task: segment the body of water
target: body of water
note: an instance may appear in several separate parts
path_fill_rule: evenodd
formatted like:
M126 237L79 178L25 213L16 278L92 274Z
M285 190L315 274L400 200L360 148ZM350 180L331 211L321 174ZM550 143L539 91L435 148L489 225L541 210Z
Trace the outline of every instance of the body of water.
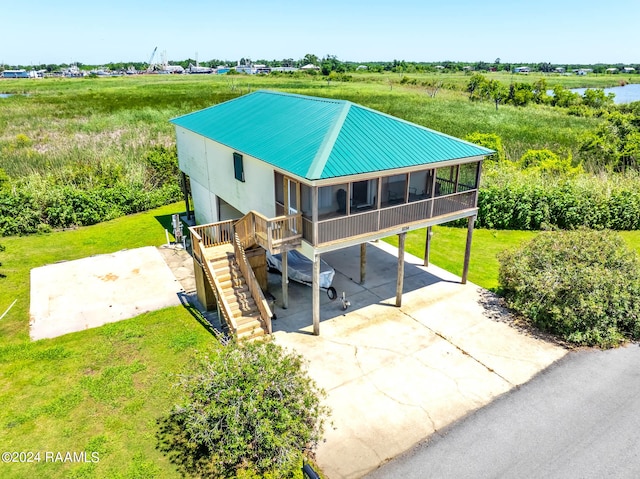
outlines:
M617 104L623 104L632 102L636 101L640 101L640 84L629 84L625 86L619 86L615 87L605 88L604 89L605 94L611 93L615 94L614 102ZM571 91L578 93L582 96L587 88L580 88L578 89L571 89Z

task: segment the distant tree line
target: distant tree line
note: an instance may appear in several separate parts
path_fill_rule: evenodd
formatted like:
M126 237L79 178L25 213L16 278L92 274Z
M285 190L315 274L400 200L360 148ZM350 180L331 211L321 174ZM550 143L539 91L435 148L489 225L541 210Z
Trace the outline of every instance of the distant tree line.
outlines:
M170 64L179 65L186 68L197 63L201 66L214 68L221 65L232 66L238 64L260 64L269 67L290 67L299 68L310 63L320 67L322 74L328 75L332 72L342 73L353 72L364 67L371 72L417 73L426 72L487 72L491 71L514 72L515 67L528 67L531 72L549 73L562 69L567 72L584 69L588 69L595 73L604 73L610 69L616 69L621 72L624 67L633 67L634 71L625 73L640 73L640 64L561 64L548 62L530 63L503 63L499 57L492 62L479 61L471 62L459 62L446 60L437 62L418 62L394 59L390 61L366 61L360 62L339 60L337 56L328 54L322 57L310 53L297 60L292 58L274 59L256 59L244 58L232 60L228 59L211 59L204 61L198 61L193 58L169 61ZM111 62L99 65L85 64L81 62L56 64L0 65L0 70L9 69L45 70L50 73L66 69L74 65L83 70L89 70L103 68L113 71L124 71L132 67L139 71L145 70L149 66L147 61L131 62Z

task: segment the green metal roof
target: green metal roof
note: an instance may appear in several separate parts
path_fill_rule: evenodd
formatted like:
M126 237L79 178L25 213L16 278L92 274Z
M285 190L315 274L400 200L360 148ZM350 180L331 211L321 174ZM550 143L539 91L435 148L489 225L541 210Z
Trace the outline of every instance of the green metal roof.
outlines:
M196 112L172 119L172 123L227 146L241 153L257 158L294 175L311 180L317 180L421 165L487 155L494 151L347 101L260 90Z

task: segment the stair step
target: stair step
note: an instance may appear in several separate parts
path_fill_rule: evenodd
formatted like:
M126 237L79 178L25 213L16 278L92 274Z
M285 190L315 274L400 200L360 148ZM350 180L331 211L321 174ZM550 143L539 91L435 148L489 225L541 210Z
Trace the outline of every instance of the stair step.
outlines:
M225 296L234 296L250 295L249 291L249 287L245 282L244 284L236 286L229 284L225 285L221 285L224 291Z
M257 306L254 301L230 301L226 300L232 314L236 314L237 312L242 313L249 313L254 311L258 311Z
M228 283L237 284L241 284L246 283L245 279L241 275L225 273L216 273L216 277L221 284Z
M249 331L241 333L237 333L237 335L238 339L247 340L253 339L261 337L265 335L265 331L261 328L258 329Z
M261 320L260 313L257 309L244 311L237 309L231 312L231 314L235 320L237 325L239 321L241 324L245 321L256 321Z

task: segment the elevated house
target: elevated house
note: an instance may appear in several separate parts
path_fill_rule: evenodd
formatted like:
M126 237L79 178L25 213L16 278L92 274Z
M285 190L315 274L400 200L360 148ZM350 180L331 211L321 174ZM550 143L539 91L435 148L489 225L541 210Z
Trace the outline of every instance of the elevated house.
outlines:
M396 306L402 301L404 239L407 231L467 218L468 232L462 282L466 282L474 220L477 213L477 195L482 159L493 151L374 110L346 101L267 91L256 92L171 120L176 130L179 164L183 176L188 213L190 192L197 225L191 231L199 296L204 303L215 304L231 329L242 337L271 332L269 306L262 295L250 258L258 251L281 253L295 248L313 263L312 310L314 334L319 334L319 292L320 256L325 252L361 244L361 275L365 269L366 242L396 234L400 237ZM288 303L286 275L283 275L283 307ZM287 255L283 254L283 270L287 271ZM428 259L430 235L427 235L426 250Z

